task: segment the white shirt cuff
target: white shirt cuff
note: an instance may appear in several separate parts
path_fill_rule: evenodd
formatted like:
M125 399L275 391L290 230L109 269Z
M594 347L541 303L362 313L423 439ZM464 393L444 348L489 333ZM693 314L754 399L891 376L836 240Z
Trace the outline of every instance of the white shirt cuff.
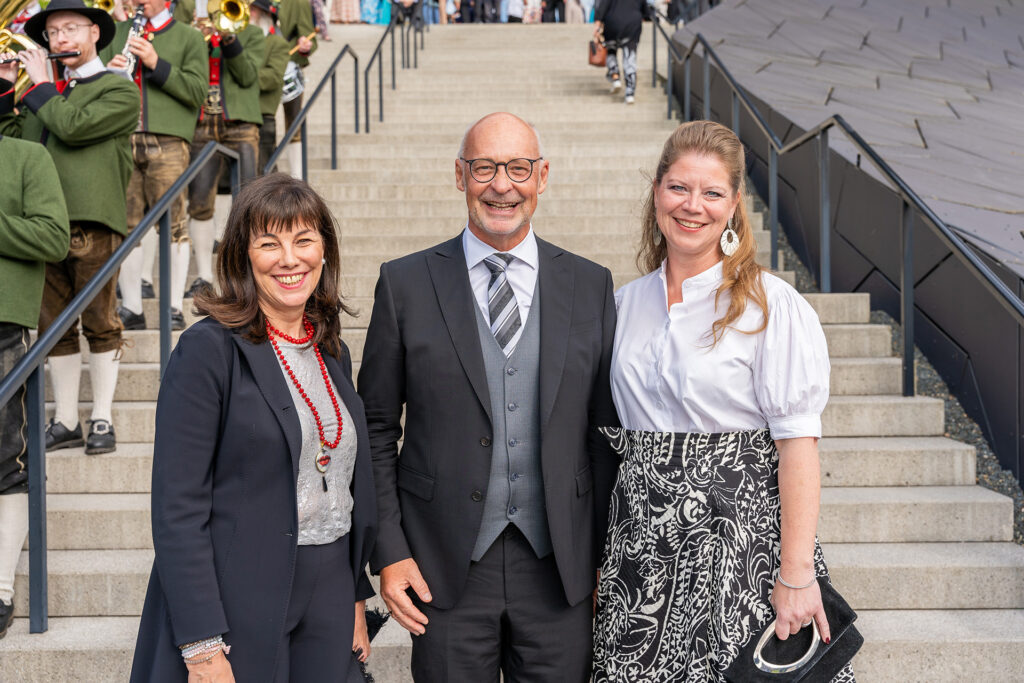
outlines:
M799 415L783 417L771 417L767 419L772 438L776 440L793 438L810 437L821 438L821 420L819 415L811 415Z

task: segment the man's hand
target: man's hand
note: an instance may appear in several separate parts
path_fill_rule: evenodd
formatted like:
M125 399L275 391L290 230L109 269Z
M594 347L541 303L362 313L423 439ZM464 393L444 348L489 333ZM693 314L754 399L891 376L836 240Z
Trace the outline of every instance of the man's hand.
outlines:
M17 77L18 71L20 67L20 63L16 61L8 64L0 64L0 79L1 79L14 83ZM0 52L0 60L13 59L17 57L16 53L12 51Z
M137 57L140 62L148 69L154 69L158 60L158 56L151 42L143 38L136 37L130 39L129 44L130 52Z
M380 584L381 594L389 610L398 623L414 635L424 635L428 618L418 610L405 591L411 587L422 602L431 602L432 597L415 561L409 558L384 567L380 573Z
M305 36L300 36L297 42L298 52L304 54L308 54L312 50L313 44L309 38Z
M215 657L208 661L197 664L186 664L188 671L187 683L235 683L235 679L229 662L223 652L219 652Z
M27 74L34 84L38 84L46 82L51 82L50 69L50 65L47 51L42 49L35 49L31 50L23 50L19 54Z
M127 67L127 58L118 52L107 64L107 68L110 69L124 71Z

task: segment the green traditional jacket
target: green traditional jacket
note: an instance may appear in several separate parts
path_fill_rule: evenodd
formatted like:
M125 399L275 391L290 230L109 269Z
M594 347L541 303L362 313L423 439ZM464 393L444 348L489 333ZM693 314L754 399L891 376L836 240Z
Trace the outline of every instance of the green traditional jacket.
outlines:
M69 220L57 172L52 159L43 145L0 135L0 157L3 161L3 172L0 176L0 294L0 322L14 323L29 328L35 328L38 323L45 278L45 263L61 261L66 255L69 247Z
M196 6L195 0L176 0L172 13L174 19L186 25L191 25L194 19L194 15Z
M261 125L259 70L264 61L265 41L262 30L254 25L249 25L238 33L235 40L221 44L221 89L224 112L223 116L226 120L250 122L257 125Z
M260 100L261 113L265 116L274 116L278 107L282 95L283 81L285 70L289 61L289 44L275 32L265 36L265 57L259 72Z
M56 84L48 82L35 86L24 95L19 105L20 113L14 113L14 94L9 82L0 80L0 133L44 144L50 153L60 179L70 221L91 221L100 223L120 234L126 234L126 190L133 166L129 138L138 125L140 106L139 89L135 84L106 70L86 78L59 82L63 91Z
M167 25L152 33L151 42L159 57L154 70L140 64L142 117L140 130L150 133L174 136L192 142L199 110L206 96L208 87L208 58L202 34L187 24L172 19ZM123 50L131 25L130 21L118 23L113 41L100 52L100 58L105 64Z
M281 0L278 12L278 20L281 36L288 41L290 47L296 47L299 36L306 36L314 31L312 9L309 0ZM295 62L301 67L307 66L309 62L308 55L302 55L297 52L291 56L291 61ZM315 35L312 40L313 44L310 55L317 49L317 41Z

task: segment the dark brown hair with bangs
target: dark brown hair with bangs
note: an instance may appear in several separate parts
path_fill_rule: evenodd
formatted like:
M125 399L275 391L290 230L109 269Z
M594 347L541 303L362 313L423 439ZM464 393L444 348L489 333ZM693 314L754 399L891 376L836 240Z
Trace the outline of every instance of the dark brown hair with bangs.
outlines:
M282 173L273 173L255 179L245 184L234 199L224 234L219 246L216 273L220 293L208 291L195 297L194 304L198 313L212 317L226 327L245 330L244 337L258 343L267 340L266 319L259 305L259 291L254 279L248 252L251 241L254 237L265 232L287 232L300 225L315 227L322 238L325 258L320 280L305 306L306 315L315 327L313 341L337 359L341 356L341 311L353 316L355 312L346 305L340 292L340 256L337 224L322 198L305 182Z

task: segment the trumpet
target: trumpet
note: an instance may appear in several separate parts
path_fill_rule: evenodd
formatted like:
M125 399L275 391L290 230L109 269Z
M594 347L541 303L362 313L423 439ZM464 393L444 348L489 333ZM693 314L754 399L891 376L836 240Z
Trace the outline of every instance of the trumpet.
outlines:
M71 51L51 53L47 54L47 59L52 60L80 56L82 52L75 50L77 51ZM21 61L19 57L15 56L7 59L0 59L0 65L13 63Z
M102 10L108 13L113 13L117 6L116 0L85 0L85 4L89 7Z

